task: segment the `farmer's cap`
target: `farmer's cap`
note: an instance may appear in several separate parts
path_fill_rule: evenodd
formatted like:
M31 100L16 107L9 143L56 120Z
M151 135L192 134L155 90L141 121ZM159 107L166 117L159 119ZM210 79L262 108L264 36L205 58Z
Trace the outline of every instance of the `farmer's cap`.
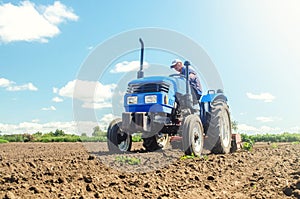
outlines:
M171 65L170 68L173 68L177 63L181 62L181 63L183 62L179 59L174 59L176 60L173 60Z

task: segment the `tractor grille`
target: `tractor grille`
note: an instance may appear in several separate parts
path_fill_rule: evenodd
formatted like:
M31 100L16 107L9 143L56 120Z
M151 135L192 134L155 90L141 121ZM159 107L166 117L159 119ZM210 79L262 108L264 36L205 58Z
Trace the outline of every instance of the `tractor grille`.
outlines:
M162 84L148 83L150 84L136 85L129 85L127 91L127 93L139 93L156 92L164 92L168 93L169 89L169 85L168 84L160 83Z

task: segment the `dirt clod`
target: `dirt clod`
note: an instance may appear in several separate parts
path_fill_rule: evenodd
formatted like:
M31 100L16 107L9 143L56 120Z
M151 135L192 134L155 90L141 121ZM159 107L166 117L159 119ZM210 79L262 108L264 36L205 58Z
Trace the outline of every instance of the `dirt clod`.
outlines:
M93 182L92 181L92 177L90 176L83 176L84 182L89 183Z
M15 199L16 198L14 194L11 192L9 191L5 194L4 199Z
M295 188L300 190L300 181L298 181L295 186L297 187Z

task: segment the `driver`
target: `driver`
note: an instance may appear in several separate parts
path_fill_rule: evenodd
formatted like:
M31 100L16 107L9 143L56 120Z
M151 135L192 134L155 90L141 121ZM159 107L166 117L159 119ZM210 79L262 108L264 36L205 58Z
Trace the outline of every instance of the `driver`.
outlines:
M189 82L191 86L192 87L194 92L192 92L194 96L195 96L197 100L199 100L202 94L202 87L199 79L196 72L191 68L189 66ZM177 59L176 58L173 62L172 60L172 66L171 64L170 68L173 68L178 72L183 75L185 75L185 71L186 67L183 64L181 60Z

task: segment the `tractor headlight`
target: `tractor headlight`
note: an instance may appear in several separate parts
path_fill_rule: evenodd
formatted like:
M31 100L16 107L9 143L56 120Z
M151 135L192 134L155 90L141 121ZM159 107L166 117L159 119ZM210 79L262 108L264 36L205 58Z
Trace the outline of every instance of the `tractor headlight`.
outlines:
M138 98L137 96L131 96L127 97L127 104L137 104Z
M157 103L157 96L155 95L149 95L145 96L145 103Z

